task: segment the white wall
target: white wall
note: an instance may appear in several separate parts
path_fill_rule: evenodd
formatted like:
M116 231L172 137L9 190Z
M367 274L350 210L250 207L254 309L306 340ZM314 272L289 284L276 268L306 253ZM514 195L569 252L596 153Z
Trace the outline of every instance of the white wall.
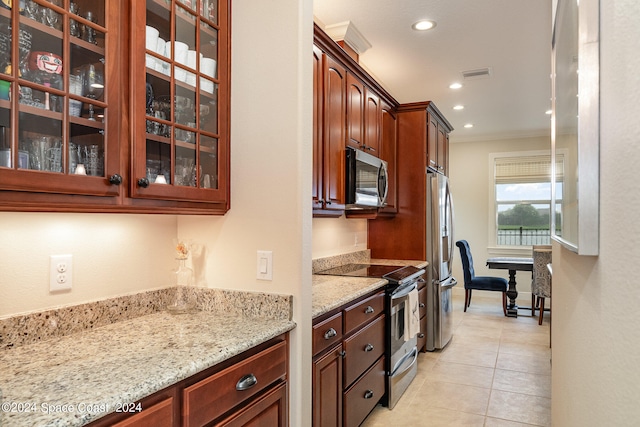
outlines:
M0 216L0 317L93 301L146 290L170 286L170 270L174 266L172 240L176 235L176 216L87 214L14 213L3 212ZM72 290L53 294L49 292L49 255L73 254L73 279Z
M635 273L640 254L639 235L640 193L638 189L637 169L640 162L640 122L640 106L637 101L640 96L640 58L637 53L640 37L640 3L635 0L601 1L601 92L600 155L600 255L596 257L580 257L554 244L553 257L553 319L552 420L553 426L636 426L640 415L640 370L638 364L640 353L640 329L637 324L640 289Z
M339 218L313 218L312 258L314 259L327 257L341 254L366 250L368 246L367 223L367 219L347 219L343 216Z
M312 4L312 0L241 0L232 4L231 185L231 210L223 217L178 217L178 235L204 245L205 249L201 262L200 284L211 287L291 294L294 299L293 319L298 326L291 333L290 390L290 422L292 426L311 425L311 238L312 222L311 203L312 143ZM273 251L273 281L256 279L256 250Z
M489 270L485 264L487 258L497 256L509 256L489 246L489 219L490 205L493 201L491 194L493 171L490 167L489 157L490 153L500 153L539 150L546 150L550 152L550 135L516 139L506 139L491 141L456 142L450 143L450 183L455 210L455 240L468 240L473 255L475 272L479 276L498 276L508 278L508 272L504 270ZM518 301L523 305L530 305L530 273L516 273L517 287L519 294ZM462 278L463 276L459 252L456 247L454 259L454 277ZM455 292L463 292L463 287L458 285ZM455 141L455 130L451 140Z

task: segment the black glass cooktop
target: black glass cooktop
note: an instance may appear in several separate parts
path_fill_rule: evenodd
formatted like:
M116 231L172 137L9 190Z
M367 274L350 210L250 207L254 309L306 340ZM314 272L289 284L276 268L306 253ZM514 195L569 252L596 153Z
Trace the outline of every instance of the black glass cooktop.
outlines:
M377 277L384 278L397 283L410 276L413 276L416 272L424 273L424 270L411 266L373 264L347 264L332 268L315 273L317 274L324 274L334 276L369 277Z

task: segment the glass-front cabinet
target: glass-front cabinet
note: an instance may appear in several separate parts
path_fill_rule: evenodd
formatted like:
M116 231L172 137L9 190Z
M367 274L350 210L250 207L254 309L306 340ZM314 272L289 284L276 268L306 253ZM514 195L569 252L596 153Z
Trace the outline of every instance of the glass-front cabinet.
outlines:
M226 2L215 0L147 0L134 3L133 22L144 22L145 25L134 25L133 34L134 51L143 50L145 54L133 57L133 114L135 118L132 192L135 197L205 202L223 202L228 199L227 189L228 165L228 83L227 67L220 65L228 63L228 34L221 29L228 27Z
M0 0L0 210L93 211L191 213L225 213L229 206L229 0Z
M117 111L120 100L116 91L120 81L118 77L107 79L107 72L113 69L117 43L110 43L120 3L110 1L80 0L21 0L0 2L0 189L38 192L114 196L119 194L120 173Z

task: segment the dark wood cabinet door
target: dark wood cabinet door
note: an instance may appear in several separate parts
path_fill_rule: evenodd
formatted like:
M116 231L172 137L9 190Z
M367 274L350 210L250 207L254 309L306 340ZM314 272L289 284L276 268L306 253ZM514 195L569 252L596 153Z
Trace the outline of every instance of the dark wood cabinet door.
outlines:
M323 129L324 137L324 159L323 172L325 209L344 209L345 197L345 162L346 96L346 83L347 75L345 67L329 56L326 56L324 75L324 125Z
M383 160L387 162L388 170L388 190L386 206L380 210L383 213L397 213L397 116L391 107L383 101L382 105L381 134L381 140L379 153L379 157Z
M215 427L288 427L287 383L282 383L266 393L258 399L221 422L214 424Z
M438 123L435 117L431 114L427 113L427 128L428 126L427 135L427 166L435 170L438 170Z
M372 90L368 87L365 87L365 97L364 134L364 145L365 150L379 158L380 148L382 118L382 109L380 97Z
M182 5L149 0L132 3L131 59L132 89L131 121L133 129L131 178L129 184L130 196L135 199L176 201L210 204L224 211L228 208L229 189L230 41L230 9L228 0L210 2L216 7L198 8L196 2L183 2ZM154 29L159 33L156 44L148 41L150 31L144 29ZM159 47L162 41L166 41L164 50Z
M314 46L313 49L313 149L312 198L313 208L323 208L323 158L323 113L322 109L323 103L323 78L324 54L318 47Z
M365 94L364 84L351 74L347 72L347 104L346 108L347 130L347 145L357 149L363 145L365 140L364 130L364 116Z
M313 427L342 427L342 395L343 391L342 374L342 345L340 344L333 348L325 355L317 359L313 364Z

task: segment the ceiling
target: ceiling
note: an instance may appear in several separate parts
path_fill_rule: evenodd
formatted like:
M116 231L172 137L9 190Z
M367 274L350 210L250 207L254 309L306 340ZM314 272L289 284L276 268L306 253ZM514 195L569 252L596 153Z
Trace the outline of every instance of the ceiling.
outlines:
M551 29L551 0L314 0L314 14L319 26L326 26L350 21L373 47L360 54L360 63L399 103L405 103L430 100L434 102L455 129L451 134L451 142L474 141L550 135L550 116L544 113L550 109ZM410 27L421 18L438 22L435 28L425 32L417 32ZM492 74L488 77L464 79L461 72L489 67ZM453 82L463 83L462 89L453 90L448 87ZM453 110L454 105L464 105L464 110ZM464 128L467 123L473 124L473 128Z

